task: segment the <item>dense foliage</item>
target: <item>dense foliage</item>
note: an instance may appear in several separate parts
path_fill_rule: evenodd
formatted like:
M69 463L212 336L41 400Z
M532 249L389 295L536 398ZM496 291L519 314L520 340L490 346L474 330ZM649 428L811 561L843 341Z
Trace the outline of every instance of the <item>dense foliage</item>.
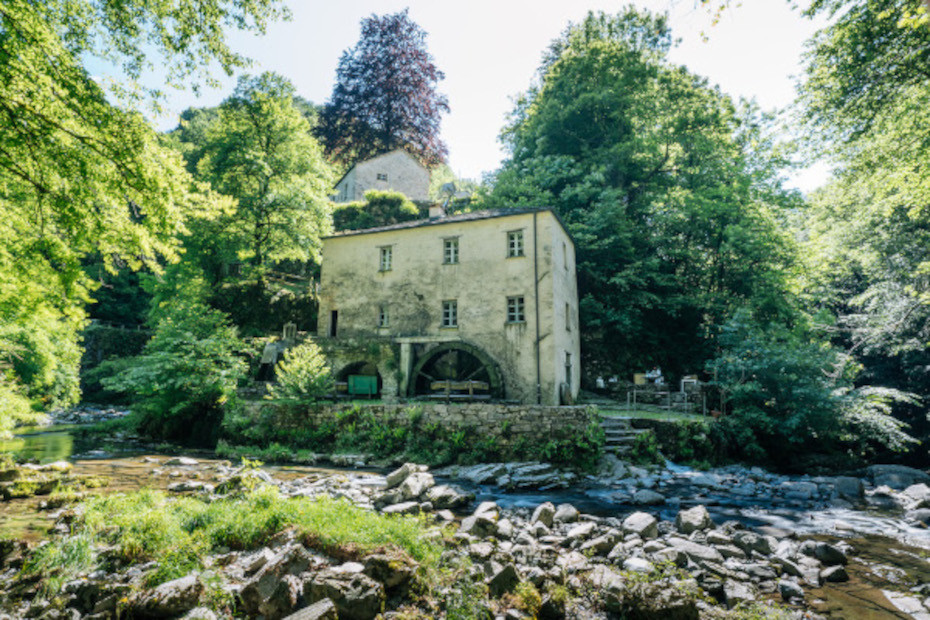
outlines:
M158 270L158 259L175 257L185 218L191 213L210 213L216 200L194 184L177 154L163 147L157 133L133 107L144 95L132 81L157 61L174 84L207 77L206 68L213 61L228 73L244 62L226 45L226 26L262 32L268 21L282 15L274 0L218 0L205 12L201 3L184 0L156 3L130 0L116 4L83 0L52 0L40 3L10 0L0 12L0 206L0 389L5 394L0 429L30 410L26 398L44 408L70 403L76 398L80 330L84 324L84 308L95 286L80 268L83 257L97 255L107 269L148 266ZM94 58L115 63L128 75L128 83L103 82L108 91L90 77L83 64ZM113 98L127 105L113 105Z
M336 231L358 230L393 224L417 219L420 215L419 209L401 193L389 191L370 190L365 193L365 200L360 202L343 203L335 205L333 213L333 226Z
M131 365L112 378L102 381L106 387L132 395L132 410L137 419L139 431L153 437L191 443L212 445L216 438L226 402L233 397L239 380L244 374L245 364L240 354L242 347L235 328L229 325L227 317L192 297L178 297L171 302L157 322L154 335Z
M590 374L627 372L657 364L675 374L698 372L712 350L709 335L737 305L751 305L762 320L777 319L789 312L785 267L790 260L789 243L780 227L783 207L794 203L793 196L778 187L773 154L753 152L752 143L764 143L761 118L748 109L740 109L704 80L665 60L672 39L664 19L630 9L616 16L590 14L583 22L572 26L551 46L540 69L539 83L520 99L503 136L512 156L497 175L488 203L495 206L547 205L556 208L576 241L584 358Z
M319 133L331 158L345 165L399 148L405 149L430 167L446 159L447 150L439 135L440 116L449 110L447 99L436 91L436 85L445 76L435 65L426 47L426 32L410 19L406 9L398 13L363 19L360 40L356 46L344 52L339 62L333 94L321 112Z

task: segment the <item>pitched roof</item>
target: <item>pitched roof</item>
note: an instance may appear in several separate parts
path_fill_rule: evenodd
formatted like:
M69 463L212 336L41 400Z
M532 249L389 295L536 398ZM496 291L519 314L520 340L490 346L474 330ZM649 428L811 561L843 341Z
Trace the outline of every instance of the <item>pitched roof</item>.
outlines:
M356 162L349 167L346 171L333 186L334 188L339 186L339 185L346 177L353 170L358 166L375 160L394 153L399 152L405 155L422 168L426 168L411 154L403 149L399 148L384 152L367 159Z
M432 219L422 219L366 229L339 232L323 238L328 239L363 235L389 231L434 226L512 216L538 212L551 212L568 236L574 242L564 223L555 211L548 207L513 208L485 210L454 214Z

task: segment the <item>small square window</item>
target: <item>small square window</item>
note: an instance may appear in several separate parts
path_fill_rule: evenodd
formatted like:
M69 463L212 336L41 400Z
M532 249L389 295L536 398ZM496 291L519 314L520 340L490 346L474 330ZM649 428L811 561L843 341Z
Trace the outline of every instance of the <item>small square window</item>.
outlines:
M442 302L442 316L441 327L457 327L457 300L448 300Z
M525 322L525 311L524 296L507 297L507 323L521 323Z
M389 315L387 307L382 306L379 308L379 312L378 327L385 328L389 326Z
M457 264L459 261L459 247L458 238L446 238L443 243L443 264Z
M380 271L388 271L392 269L392 246L384 246L380 248Z
M511 231L507 233L508 245L508 257L517 257L524 256L524 241L522 229L517 231Z
M377 173L376 178L379 181L387 181L389 176L385 173Z

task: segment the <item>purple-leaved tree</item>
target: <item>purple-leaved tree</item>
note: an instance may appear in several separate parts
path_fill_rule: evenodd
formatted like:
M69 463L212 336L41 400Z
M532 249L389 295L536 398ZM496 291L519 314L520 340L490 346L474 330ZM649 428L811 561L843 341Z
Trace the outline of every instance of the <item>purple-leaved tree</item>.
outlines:
M446 97L437 92L436 85L444 77L426 48L426 32L410 19L406 10L381 17L374 15L362 20L360 40L356 46L345 51L340 58L334 90L321 115L318 133L330 158L344 165L398 148L405 149L429 167L446 160L447 150L439 135L440 115L450 110Z

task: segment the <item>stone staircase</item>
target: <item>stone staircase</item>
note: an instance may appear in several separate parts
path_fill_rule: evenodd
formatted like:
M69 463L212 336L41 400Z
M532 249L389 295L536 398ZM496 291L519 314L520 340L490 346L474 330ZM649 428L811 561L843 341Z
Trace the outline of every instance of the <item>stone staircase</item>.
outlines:
M644 429L636 429L632 427L629 417L611 416L602 418L601 425L605 432L605 452L613 454L619 458L624 458L632 449L635 438L640 434L647 431Z

